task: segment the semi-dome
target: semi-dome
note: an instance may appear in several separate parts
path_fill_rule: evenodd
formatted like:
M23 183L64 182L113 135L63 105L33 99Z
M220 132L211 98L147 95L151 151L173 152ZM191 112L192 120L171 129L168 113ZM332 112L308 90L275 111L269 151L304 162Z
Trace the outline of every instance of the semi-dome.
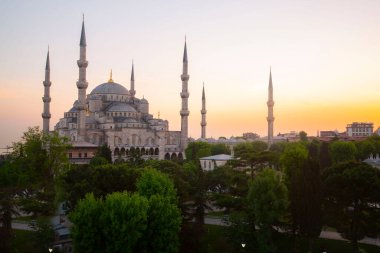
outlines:
M92 90L90 94L94 95L95 94L112 94L125 95L129 95L129 93L127 89L123 86L120 84L113 82L108 82L99 85Z
M136 112L136 110L131 106L126 103L112 103L106 110L106 111L111 112Z

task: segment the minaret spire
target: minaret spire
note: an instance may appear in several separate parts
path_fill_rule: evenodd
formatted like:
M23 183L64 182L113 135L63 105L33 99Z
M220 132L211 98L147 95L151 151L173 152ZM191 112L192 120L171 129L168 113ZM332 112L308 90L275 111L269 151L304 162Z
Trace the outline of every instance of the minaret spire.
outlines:
M131 80L130 81L130 94L132 98L134 98L136 93L134 86L134 64L132 60Z
M202 99L202 108L201 113L202 117L201 124L201 138L204 139L206 138L206 124L207 126L206 117L206 112L207 114L206 105L206 100L205 95L204 84L203 82Z
M86 90L88 86L88 82L86 80L86 69L88 65L88 61L86 59L86 39L85 35L84 16L83 17L81 34L80 43L80 57L77 63L79 70L79 76L78 80L76 84L78 89L78 102L75 108L78 110L77 123L77 141L85 141L86 131L85 127L86 107Z
M49 127L51 115L50 112L50 101L51 103L50 90L51 83L50 78L50 64L49 53L49 49L48 49L46 61L45 72L45 79L43 83L44 87L44 95L42 98L43 103L44 101L44 106L42 115L43 121L43 133L49 133Z
M180 113L181 117L181 135L180 146L183 151L187 146L188 140L188 118L189 114L188 105L188 99L189 95L188 88L188 82L189 78L188 71L188 64L187 51L186 38L185 40L184 52L183 59L183 69L181 77L182 83L182 90L180 94L182 101L182 105Z
M274 119L273 112L274 103L273 98L273 87L272 82L271 67L270 69L269 83L268 92L268 99L267 103L268 109L268 114L267 118L268 124L268 149L273 143L273 124L275 117Z

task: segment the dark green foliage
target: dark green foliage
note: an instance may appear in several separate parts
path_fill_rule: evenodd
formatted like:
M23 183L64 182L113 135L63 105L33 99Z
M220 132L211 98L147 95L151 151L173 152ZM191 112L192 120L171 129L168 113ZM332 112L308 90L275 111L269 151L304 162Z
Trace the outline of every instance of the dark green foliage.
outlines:
M108 162L106 163L112 163L112 152L108 145L107 144L103 144L101 147L100 145L95 155L91 160L95 160L93 161L90 162L95 165L104 164L104 159ZM99 159L99 158L103 158L103 159Z
M228 145L222 143L219 143L215 144L211 144L211 155L226 154L230 154L231 151Z
M54 240L55 238L54 230L52 226L49 222L40 220L31 223L30 225L35 231L33 234L33 241L35 245L35 249L36 248L41 252L46 252L46 251Z
M366 236L376 236L379 232L380 226L379 222L380 210L378 206L380 202L380 171L364 163L350 162L338 164L324 171L323 176L325 207L325 212L329 214L327 221L329 225L335 227L342 236L352 242L353 252L357 252L358 248L357 241Z
M79 201L76 207L70 214L70 218L74 225L72 234L76 251L81 252L110 252L114 253L123 252L164 252L173 253L178 251L179 243L179 234L181 222L181 217L180 210L177 206L177 198L175 189L173 184L169 177L153 169L144 169L141 176L134 185L137 190L134 194L115 192L108 195L102 198L95 198L93 193L86 195L85 199ZM114 178L115 174L110 176Z
M98 166L94 168L87 166L74 166L61 177L61 186L65 193L65 196L69 209L74 208L77 202L81 199L88 193L94 193L95 197L103 197L113 192L132 191L136 191L136 181L140 174L142 169L129 168L126 164L114 165L106 165Z
M204 157L206 157L211 155L211 146L209 143L205 142L193 142L189 143L185 151L186 157L187 160L198 161L199 161L199 158Z
M169 177L162 173L154 169L145 169L136 184L137 190L141 196L149 197L155 195L160 195L169 199L170 203L177 204L177 198L176 191L174 187L173 183L169 178Z
M326 168L331 166L332 164L331 157L330 159L329 147L329 143L325 142L321 142L320 146L319 155L320 166L322 170Z
M300 131L302 132L299 132L300 141L307 142L308 140L307 133L304 131Z
M353 142L335 141L336 142L332 142L329 146L329 150L330 156L333 162L336 163L342 162L355 161L355 158L357 154L357 149L354 143Z
M229 166L222 166L218 167L212 171L208 172L207 178L208 182L208 188L212 193L213 204L220 208L225 208L225 213L229 213L230 210L242 210L244 201L246 197L248 190L248 179L245 172L235 170Z
M55 210L56 193L57 191L55 182L57 178L66 168L68 161L65 151L68 146L66 139L59 137L56 133L50 134L44 134L36 127L27 129L29 130L23 134L22 140L13 144L13 151L0 168L0 217L1 229L0 233L5 240L1 240L0 246L1 252L9 252L12 233L11 228L12 215L18 215L17 211L21 210L27 213L31 213L35 216L43 214L52 214Z
M273 230L273 226L277 226L284 215L288 205L287 193L287 189L285 185L281 180L280 176L274 171L270 169L266 169L257 176L250 186L247 198L248 204L248 209L254 217L254 223L259 227L259 231L255 234L258 242L258 248L259 252L275 252L276 248L272 238Z
M369 140L365 140L361 141L355 142L355 145L357 149L356 159L359 161L362 161L366 159L371 155L375 155L376 153L376 148L374 142Z

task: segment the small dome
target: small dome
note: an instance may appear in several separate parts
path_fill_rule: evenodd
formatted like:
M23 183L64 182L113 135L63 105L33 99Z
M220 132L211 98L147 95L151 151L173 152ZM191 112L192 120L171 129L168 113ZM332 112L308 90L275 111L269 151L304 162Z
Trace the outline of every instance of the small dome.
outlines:
M136 112L136 111L133 107L126 103L113 103L105 110L108 112Z
M129 95L129 93L127 89L123 86L120 84L112 82L108 82L99 85L95 88L92 90L90 94L94 95L95 94L112 94L125 95Z
M143 97L140 101L141 104L148 104L148 101L144 98Z

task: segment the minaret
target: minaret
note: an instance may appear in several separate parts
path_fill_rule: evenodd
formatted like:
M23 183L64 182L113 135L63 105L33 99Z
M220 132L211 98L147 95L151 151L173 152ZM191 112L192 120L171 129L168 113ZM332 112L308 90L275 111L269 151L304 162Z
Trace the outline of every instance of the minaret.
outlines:
M268 115L267 119L268 123L268 149L273 143L273 121L274 123L273 108L274 104L273 97L273 88L272 83L271 68L270 71L269 81L268 94L268 99L267 103L268 109Z
M51 84L50 77L50 65L49 54L49 50L48 50L46 62L45 73L45 80L43 81L44 89L44 95L42 98L43 103L44 101L44 106L42 115L43 121L43 133L49 133L49 125L51 116L50 111L50 104L51 100L50 93L50 88Z
M135 89L134 88L134 65L132 61L131 79L130 82L130 94L132 98L134 98L136 93Z
M86 69L88 65L88 61L86 59L86 40L85 33L84 18L82 24L81 36L80 41L80 57L77 63L79 70L79 78L77 82L78 94L78 102L76 108L78 111L77 121L78 137L78 141L85 141L86 130L85 128L86 106L86 90L88 86L88 82L86 80Z
M201 124L201 138L204 139L206 138L206 124L207 126L206 117L206 112L207 114L206 107L206 101L204 88L204 84L203 83L202 98L202 108L201 113L202 117Z
M189 95L188 88L188 82L189 78L188 71L188 65L187 52L186 39L185 42L183 60L183 71L181 76L182 84L182 91L180 94L182 101L182 107L180 112L181 118L181 135L180 146L183 151L187 146L188 140L188 118L189 114L188 105L188 99Z

